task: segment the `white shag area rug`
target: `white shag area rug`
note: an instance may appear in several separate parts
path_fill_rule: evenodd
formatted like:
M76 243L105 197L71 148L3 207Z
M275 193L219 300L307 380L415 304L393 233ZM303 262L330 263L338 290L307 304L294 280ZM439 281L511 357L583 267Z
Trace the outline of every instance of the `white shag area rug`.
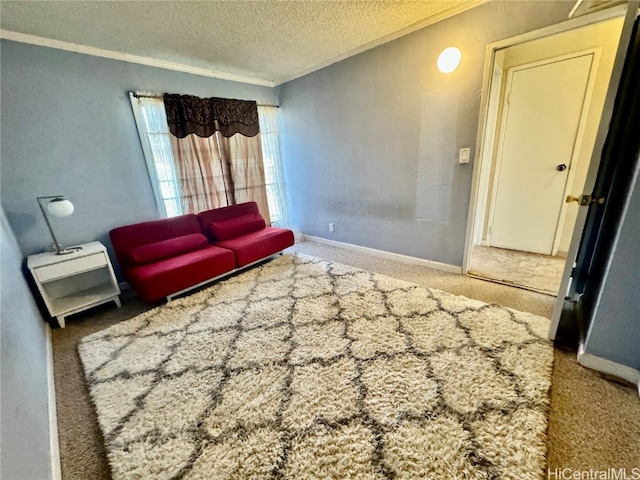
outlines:
M545 479L548 396L553 354L547 337L548 319L417 286L370 272L298 254L288 254L193 294L81 339L79 351L105 443L114 479L245 479L249 478L328 479Z

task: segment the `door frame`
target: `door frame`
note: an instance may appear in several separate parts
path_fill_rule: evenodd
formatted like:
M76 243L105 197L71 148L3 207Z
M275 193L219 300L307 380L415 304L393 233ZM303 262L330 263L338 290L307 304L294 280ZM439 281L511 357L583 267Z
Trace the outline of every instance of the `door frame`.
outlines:
M464 250L463 255L462 274L468 274L470 267L471 254L474 244L474 235L477 231L479 222L484 222L484 216L486 212L486 202L480 202L480 184L487 183L484 177L488 169L487 165L491 160L492 152L485 152L485 144L490 143L487 138L487 131L492 129L488 126L489 97L496 54L501 49L575 29L585 26L625 15L627 8L626 3L611 8L575 18L536 30L488 44L486 48L478 130L474 155L473 172ZM580 223L580 214L575 225L584 225L584 217ZM605 102L605 109L609 108L609 114L612 107ZM575 229L571 245L576 241ZM561 286L561 292L567 286ZM596 143L596 148L603 146ZM617 72L618 80L621 72ZM482 212L477 211L482 207Z
M505 94L510 91L513 79L513 75L519 71L590 55L592 56L584 97L581 107L579 120L569 162L569 167L562 194L558 201L560 205L551 248L551 255L557 255L564 221L566 217L567 205L564 200L572 188L576 170L575 166L584 134L587 120L587 115L590 106L602 49L601 47L594 47L583 50L528 63L509 68L507 74ZM506 95L501 101L498 115L500 119L500 125L493 134L498 136L498 143L495 157L491 155L484 159L490 164L486 171L493 172L494 181L491 186L491 191L486 194L489 199L489 212L486 211L488 232L476 232L487 238L487 245L491 245L491 229L495 212L502 160L502 154L505 138L504 133L507 125L508 115L508 105ZM479 190L477 194L482 196L483 192Z
M640 7L640 0L631 0L627 5L625 17L608 89L589 167L583 191L590 194L594 191L605 146L616 100L635 23ZM558 295L552 316L548 336L549 340L554 340L557 332L567 299L575 303L580 294L576 290L576 285L573 281L572 274L576 264L576 260L585 230L589 208L580 208L569 247L568 258L573 260L566 263L561 282L560 291L567 293Z

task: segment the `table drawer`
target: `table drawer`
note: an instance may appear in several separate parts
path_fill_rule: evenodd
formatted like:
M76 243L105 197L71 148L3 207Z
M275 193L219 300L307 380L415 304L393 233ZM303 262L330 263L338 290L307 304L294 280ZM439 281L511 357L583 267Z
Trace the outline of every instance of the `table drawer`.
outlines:
M106 257L103 253L99 253L65 261L55 264L36 268L34 272L40 282L45 282L94 269L107 266L108 264Z

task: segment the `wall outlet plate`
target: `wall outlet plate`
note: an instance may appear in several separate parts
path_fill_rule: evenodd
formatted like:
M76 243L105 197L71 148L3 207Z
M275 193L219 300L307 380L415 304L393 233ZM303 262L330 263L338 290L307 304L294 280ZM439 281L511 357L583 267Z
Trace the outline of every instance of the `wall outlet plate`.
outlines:
M329 230L330 232L334 232L335 231L335 227L334 223L329 223Z

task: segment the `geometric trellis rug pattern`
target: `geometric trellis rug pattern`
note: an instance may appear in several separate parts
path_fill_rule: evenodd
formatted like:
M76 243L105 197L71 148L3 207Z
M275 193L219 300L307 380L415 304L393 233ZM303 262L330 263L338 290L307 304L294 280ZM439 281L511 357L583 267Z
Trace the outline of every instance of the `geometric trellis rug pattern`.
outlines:
M441 292L340 264L298 254L286 255L82 339L78 347L114 479L321 478L383 479L388 478L473 479L545 479L548 397L553 355L546 333L550 322L545 318Z

